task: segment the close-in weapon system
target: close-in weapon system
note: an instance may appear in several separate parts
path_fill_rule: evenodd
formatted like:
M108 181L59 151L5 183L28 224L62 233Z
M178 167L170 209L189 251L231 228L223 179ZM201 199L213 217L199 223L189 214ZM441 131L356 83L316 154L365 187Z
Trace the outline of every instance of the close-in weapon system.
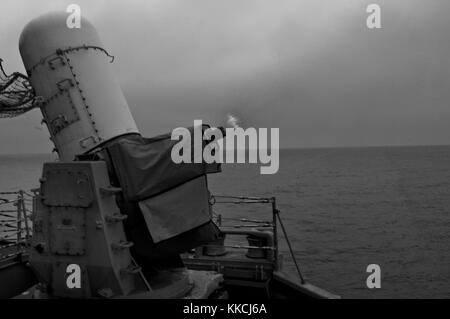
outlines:
M150 139L141 137L118 82L110 66L113 59L103 47L96 31L89 21L82 19L82 28L67 28L65 14L51 13L31 21L22 32L19 43L20 51L28 75L14 73L8 76L1 68L0 115L15 116L39 106L60 161L45 163L39 188L34 196L33 231L30 254L30 262L40 282L40 292L51 297L118 297L173 298L195 293L198 298L219 288L221 276L203 271L187 271L178 254L218 238L220 231L211 220L206 174L220 170L219 165L201 164L174 164L170 157L171 148L176 141L172 141L169 134ZM76 290L66 284L67 270L70 265L77 265L81 271L82 285Z
M281 259L278 254L277 223L283 227L274 198L230 197L213 196L209 193L207 174L221 172L221 164L192 161L188 163L173 163L170 152L177 141L171 139L171 133L145 139L140 133L110 64L114 59L103 46L93 25L82 17L81 28L67 28L65 13L50 13L32 20L24 29L20 37L19 48L27 74L5 72L0 59L0 117L13 117L39 107L59 161L44 163L40 187L30 192L0 192L0 196L17 196L17 200L0 198L0 281L0 297L69 298L225 298L230 291L234 296L256 296L289 298L306 297L330 298L334 296L305 282L295 261L300 283L289 280L281 272ZM272 208L272 218L268 221L240 219L245 225L222 227L222 218L212 213L212 206L220 201L233 204L269 204ZM249 245L226 245L226 236L246 236ZM203 148L213 141L201 140ZM8 227L3 238L1 227ZM200 129L202 133L210 126L204 125ZM294 253L288 241L292 258ZM32 202L32 215L28 208ZM199 128L189 128L191 133ZM78 280L71 281L77 273Z

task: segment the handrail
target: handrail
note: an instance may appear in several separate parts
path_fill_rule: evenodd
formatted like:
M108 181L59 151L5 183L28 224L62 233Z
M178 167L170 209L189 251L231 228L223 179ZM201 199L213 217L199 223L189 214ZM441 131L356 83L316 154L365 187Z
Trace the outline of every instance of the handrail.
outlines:
M32 203L33 196L26 191L22 190L16 191L4 191L0 192L0 240L8 242L14 241L13 245L15 245L19 248L24 244L27 246L31 238L32 229L30 224L32 211L29 207ZM0 247L4 248L5 244Z
M16 242L12 244L18 246L18 254L23 250L20 249L23 244L28 245L31 238L31 229L28 222L31 218L30 213L32 212L26 207L33 196L26 191L21 190L15 191L0 192L0 195L6 196L17 195L15 200L0 197L0 206L9 204L17 209L10 209L0 210L0 215L10 219L7 221L0 219L0 226L7 226L13 230L4 230L0 229L0 239L9 240L16 236ZM243 218L224 218L219 214L219 220L227 220L238 221L244 223L253 223L258 225L234 225L233 227L239 228L246 227L259 228L272 227L274 240L273 245L275 263L278 264L278 245L277 222L279 222L289 249L290 254L293 261L302 284L306 283L301 272L285 228L281 218L279 209L277 207L275 197L266 198L262 197L238 196L216 195L210 198L211 205L218 204L271 204L272 208L272 221L268 221ZM239 246L233 245L229 248L249 248L254 246ZM218 202L215 198L225 199ZM257 247L259 248L268 249L270 247ZM2 233L8 233L3 237Z
M220 222L223 220L231 220L243 222L262 223L264 226L257 225L256 227L273 227L274 246L275 256L274 256L276 264L278 263L278 245L277 222L279 222L286 241L289 249L290 255L295 265L299 277L302 284L305 284L305 280L301 272L284 225L281 218L279 209L277 207L275 197L266 198L266 197L237 196L222 195L211 195L210 201L211 205L218 204L254 204L256 203L261 204L270 203L272 207L272 220L271 222L242 218L241 219L235 218L224 218L219 214L218 218ZM239 225L239 227L250 227L243 225ZM224 200L217 201L217 197ZM238 247L229 247L233 249ZM242 249L244 246L240 246Z

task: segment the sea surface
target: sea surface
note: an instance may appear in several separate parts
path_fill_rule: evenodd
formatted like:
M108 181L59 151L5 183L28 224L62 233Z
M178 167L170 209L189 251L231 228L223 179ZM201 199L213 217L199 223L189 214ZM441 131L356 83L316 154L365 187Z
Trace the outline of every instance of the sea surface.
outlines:
M281 214L303 275L308 282L347 298L450 298L450 146L424 147L334 148L285 150L280 151L280 169L276 175L260 175L258 164L223 164L223 172L209 177L209 187L213 193L221 195L276 196ZM37 188L43 162L53 159L51 155L10 155L0 157L0 191ZM240 217L270 219L270 207L255 205L224 205L216 204L215 209L224 219ZM369 264L378 264L381 268L381 289L368 289L366 285L367 274L366 269ZM285 241L282 237L280 241L286 271L295 277L295 269L290 259Z

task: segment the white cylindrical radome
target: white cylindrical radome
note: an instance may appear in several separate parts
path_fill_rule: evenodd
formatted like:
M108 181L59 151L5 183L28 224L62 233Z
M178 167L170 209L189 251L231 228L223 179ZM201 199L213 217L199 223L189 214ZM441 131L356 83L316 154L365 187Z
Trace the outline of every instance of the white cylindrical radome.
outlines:
M66 23L69 14L61 12L46 14L31 21L23 30L19 42L20 53L36 95L43 98L40 107L54 144L61 160L68 161L73 160L75 156L88 152L103 143L116 137L126 134L139 133L117 79L113 73L110 63L112 58L103 47L95 29L90 22L82 18L80 28L69 28Z

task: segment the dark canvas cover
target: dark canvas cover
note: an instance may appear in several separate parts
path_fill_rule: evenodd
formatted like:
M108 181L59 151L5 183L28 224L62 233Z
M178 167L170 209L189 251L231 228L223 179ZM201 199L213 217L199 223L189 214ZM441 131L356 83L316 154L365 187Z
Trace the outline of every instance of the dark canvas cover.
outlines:
M211 221L209 221L195 228L189 230L174 237L155 243L151 236L144 217L137 203L129 202L124 202L121 211L129 217L124 222L126 238L135 244L131 247L131 251L136 258L143 262L146 260L165 258L177 255L199 246L216 240L220 237L221 233L218 227Z
M161 193L188 181L209 173L220 172L221 168L219 163L208 164L204 162L200 163L174 163L171 157L172 147L178 142L171 139L171 134L166 134L151 138L144 138L139 135L133 135L125 136L107 145L104 150L112 163L114 171L126 199L130 201L140 201ZM193 147L193 138L191 138L192 150L191 154L194 154ZM189 128L192 137L194 128ZM203 124L203 130L209 127ZM203 147L207 144L203 141Z
M211 218L211 212L209 200L209 193L206 184L206 176L202 176L168 191L139 202L139 206L151 235L155 243L171 238L207 223Z
M155 259L170 258L190 249L215 240L220 236L220 230L211 220L209 197L206 174L220 172L220 164L194 163L183 163L177 164L172 161L171 155L172 147L178 142L171 139L171 134L162 135L152 138L145 138L137 134L133 135L122 136L104 146L100 153L102 159L106 160L114 184L121 187L122 191L117 201L122 212L128 216L124 223L127 239L135 243L131 250L134 256L142 262L150 262ZM194 128L189 128L192 138ZM191 137L192 155L194 142ZM203 125L203 131L210 126ZM203 142L203 147L209 142Z

